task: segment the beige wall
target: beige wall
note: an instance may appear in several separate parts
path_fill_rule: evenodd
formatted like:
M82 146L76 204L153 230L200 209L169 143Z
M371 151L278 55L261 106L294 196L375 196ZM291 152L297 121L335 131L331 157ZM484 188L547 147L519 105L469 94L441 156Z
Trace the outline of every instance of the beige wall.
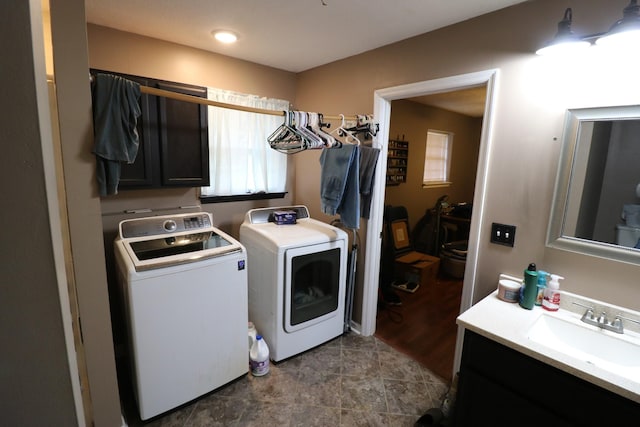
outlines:
M385 204L396 205L403 205L408 209L410 227L412 230L425 212L433 207L440 196L447 195L449 204L465 202L469 203L473 202L473 197L482 120L406 100L393 101L389 133L391 138L403 137L409 144L409 153L407 173L407 182L396 186L386 186L385 191ZM454 133L453 140L451 171L451 186L444 188L422 188L427 131L434 130Z
M640 290L637 279L640 267L546 248L545 239L563 128L564 112L567 108L638 103L637 87L628 84L639 69L633 58L601 58L594 48L582 59L552 61L535 55L534 50L554 35L557 23L566 7L573 6L574 30L586 34L606 30L619 16L626 1L614 6L607 0L585 0L574 6L566 1L540 0L532 1L301 73L296 101L297 108L350 113L371 112L373 108L373 92L378 89L495 68L499 69L496 112L489 157L486 210L479 232L480 245L478 273L474 301L495 290L498 274L503 272L520 276L528 262L537 262L543 269L564 275L564 289L640 310ZM317 169L317 155L296 156L297 169L308 171L306 175L296 174L297 201L317 208L318 193L316 181L307 177ZM517 225L515 248L490 244L488 235L492 221Z

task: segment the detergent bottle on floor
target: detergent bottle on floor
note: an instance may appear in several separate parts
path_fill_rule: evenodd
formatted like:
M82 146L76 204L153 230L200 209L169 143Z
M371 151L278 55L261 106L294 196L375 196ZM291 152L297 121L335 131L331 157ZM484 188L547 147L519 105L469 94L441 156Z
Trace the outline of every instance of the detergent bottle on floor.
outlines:
M262 336L258 334L251 348L250 353L250 363L251 371L252 375L257 376L263 376L269 372L269 349L267 344L264 340Z

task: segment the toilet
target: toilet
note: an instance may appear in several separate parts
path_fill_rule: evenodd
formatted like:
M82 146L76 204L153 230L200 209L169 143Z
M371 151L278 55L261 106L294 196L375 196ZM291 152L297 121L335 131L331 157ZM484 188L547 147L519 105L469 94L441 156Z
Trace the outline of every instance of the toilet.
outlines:
M640 238L640 227L634 227L622 224L618 224L616 227L616 243L619 245L632 248L636 246L639 242Z

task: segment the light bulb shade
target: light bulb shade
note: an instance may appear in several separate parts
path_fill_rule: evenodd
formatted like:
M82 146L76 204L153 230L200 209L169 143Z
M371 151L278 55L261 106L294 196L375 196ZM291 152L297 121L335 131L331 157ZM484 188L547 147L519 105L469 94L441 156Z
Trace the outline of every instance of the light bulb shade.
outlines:
M544 46L536 51L536 55L568 55L574 53L590 46L590 43L577 38L574 40L567 40L559 42L555 41Z
M640 40L640 7L637 3L637 0L631 0L628 6L623 9L623 18L615 22L604 36L600 37L596 42L596 44L609 46L616 45L625 47L631 44L637 45Z
M575 35L571 29L572 17L572 8L566 8L563 19L557 24L558 30L554 38L543 47L537 50L536 54L540 55L557 54L567 54L590 45L590 43Z

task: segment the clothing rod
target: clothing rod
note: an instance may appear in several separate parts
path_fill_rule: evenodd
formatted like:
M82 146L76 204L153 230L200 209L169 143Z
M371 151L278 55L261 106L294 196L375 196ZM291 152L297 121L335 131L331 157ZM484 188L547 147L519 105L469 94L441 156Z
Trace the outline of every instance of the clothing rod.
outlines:
M269 115L282 116L286 115L284 111L272 110L241 106L214 101L204 98L151 87L143 85L140 85L140 91L147 94L169 98L186 102L237 110L242 111ZM344 120L357 121L359 116L329 115L323 115L323 119L330 120ZM94 76L90 74L90 81L94 82Z
M231 109L248 112L279 116L285 116L285 111L271 110L249 107L230 104L220 102L185 94L178 93L166 90L140 85L140 91L147 94L169 98L182 101L201 104L205 105ZM343 116L323 115L323 119L330 120L342 120ZM344 116L344 120L357 120L357 116Z

